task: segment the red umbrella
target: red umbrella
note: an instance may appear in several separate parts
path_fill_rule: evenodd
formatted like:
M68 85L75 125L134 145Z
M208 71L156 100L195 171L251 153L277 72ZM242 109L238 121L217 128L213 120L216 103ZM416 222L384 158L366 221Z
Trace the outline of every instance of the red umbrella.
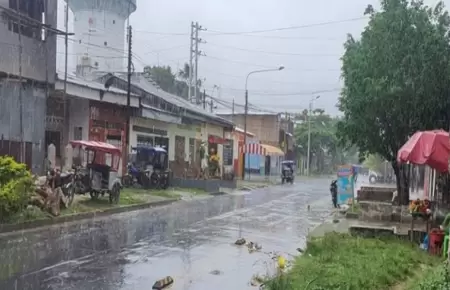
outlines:
M421 165L425 164L440 172L448 172L448 164L450 152L450 141L448 132L440 130L436 130L434 131L417 131L399 150L397 156L397 161L405 163L408 162L415 164Z

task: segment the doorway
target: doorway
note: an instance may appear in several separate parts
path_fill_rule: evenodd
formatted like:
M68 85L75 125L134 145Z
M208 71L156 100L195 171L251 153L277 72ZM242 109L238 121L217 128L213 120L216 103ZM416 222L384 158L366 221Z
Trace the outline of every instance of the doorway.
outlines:
M56 158L58 158L58 160L61 156L61 132L57 131L50 131L46 130L45 133L45 154L48 154L48 147L51 143L52 144L55 146Z
M265 175L268 176L270 175L271 159L271 157L269 156L265 156Z
M117 147L117 148L122 149L122 143L121 136L119 135L107 135L106 143L110 144ZM105 164L113 166L111 165L113 165L112 161L113 162L111 154L105 154L105 159L106 157ZM118 176L122 176L123 171L122 164L123 159L122 161L123 153L122 155L119 163L118 172Z

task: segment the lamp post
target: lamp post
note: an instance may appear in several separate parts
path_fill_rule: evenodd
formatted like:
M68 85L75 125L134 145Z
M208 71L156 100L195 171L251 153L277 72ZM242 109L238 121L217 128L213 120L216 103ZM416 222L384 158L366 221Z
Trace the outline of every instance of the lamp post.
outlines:
M320 98L320 96L315 96L310 100L309 104L308 123L308 138L307 157L307 176L311 175L310 174L310 164L311 138L311 124L312 106L314 101Z
M259 70L252 71L247 74L245 85L245 98L244 127L244 149L247 143L247 126L248 106L248 90L247 88L248 84L248 80L250 76L250 75L260 73L271 72L276 71L280 71L284 69L284 66L279 66L281 67L271 69L267 69ZM244 159L244 169L242 175L242 179L246 178L245 177L245 166L246 164L245 159L249 160L249 158L245 158ZM244 153L244 156L249 156L248 154Z

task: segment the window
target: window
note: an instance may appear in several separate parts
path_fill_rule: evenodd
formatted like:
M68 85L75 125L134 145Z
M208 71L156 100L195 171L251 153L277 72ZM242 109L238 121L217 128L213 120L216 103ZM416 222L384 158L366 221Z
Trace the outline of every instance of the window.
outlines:
M192 166L195 162L195 157L196 153L195 148L195 140L194 138L190 138L189 141L189 161Z
M224 166L228 166L233 165L233 142L234 144L233 140L226 140L226 141L223 145L223 164Z
M74 130L73 135L74 135L73 139L74 137L74 140L82 140L82 127L75 127Z
M44 0L9 0L9 8L25 16L33 19L43 23L44 19L45 12L44 5ZM42 34L41 27L36 27L30 23L26 19L22 19L19 17L10 17L8 25L9 30L15 33L19 33L19 23L21 23L20 28L20 33L24 36L37 39L42 40Z
M154 137L150 136L141 135L137 135L137 146L153 146L154 142Z

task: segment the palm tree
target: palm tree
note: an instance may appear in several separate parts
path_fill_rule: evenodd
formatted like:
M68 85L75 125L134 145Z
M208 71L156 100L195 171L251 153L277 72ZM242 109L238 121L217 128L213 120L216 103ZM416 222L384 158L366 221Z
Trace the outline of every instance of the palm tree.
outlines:
M183 68L179 70L178 75L178 77L186 81L188 81L190 76L190 67L188 63L185 63Z

